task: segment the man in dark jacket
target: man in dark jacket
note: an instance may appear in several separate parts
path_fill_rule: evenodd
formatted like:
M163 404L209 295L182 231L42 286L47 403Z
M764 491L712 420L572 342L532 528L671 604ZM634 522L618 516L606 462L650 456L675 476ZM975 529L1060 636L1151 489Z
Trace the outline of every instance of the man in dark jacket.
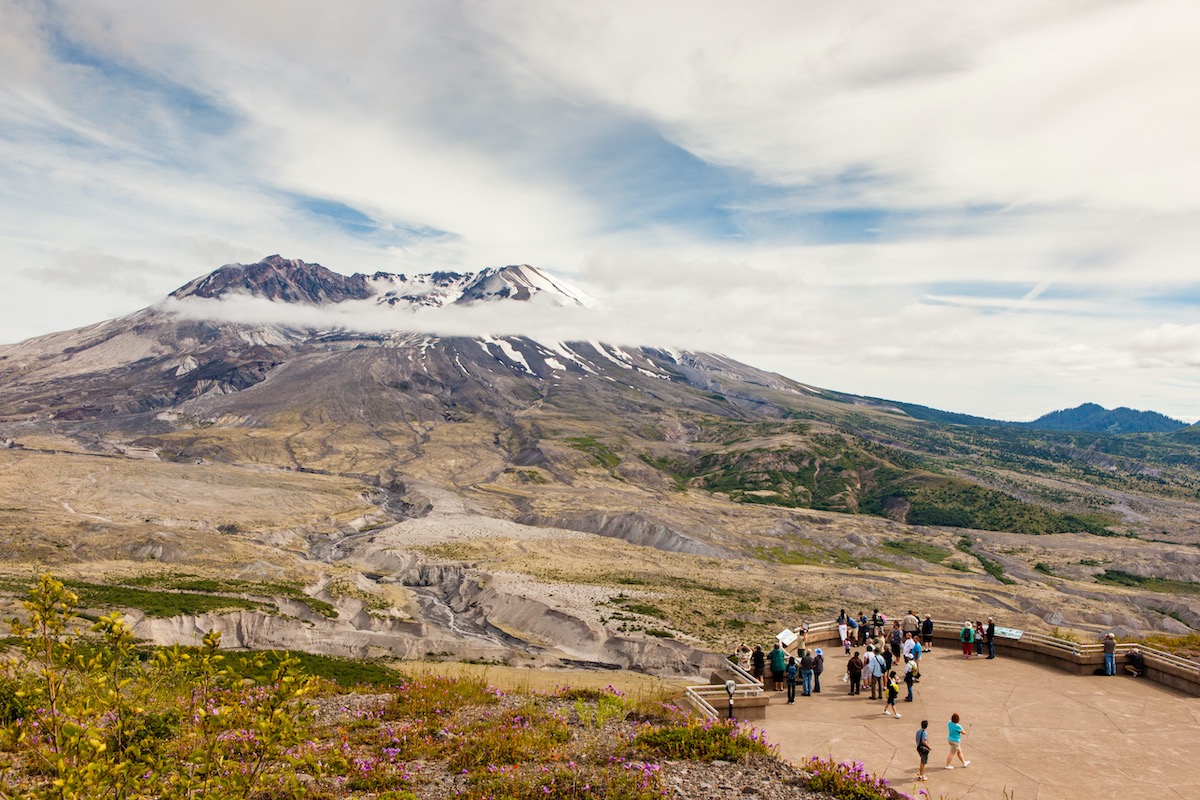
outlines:
M985 632L985 637L988 653L987 659L995 659L995 633L996 627L992 618L989 616Z
M755 645L752 657L752 674L760 683L763 682L765 667L765 655L760 645Z
M933 637L934 625L930 615L927 614L921 626L922 644L924 651L931 651L933 647Z
M805 651L800 662L800 672L802 684L802 696L808 696L812 695L814 670L814 657L809 651Z
M823 650L818 647L815 651L813 671L814 680L813 693L821 693L820 679L824 666Z

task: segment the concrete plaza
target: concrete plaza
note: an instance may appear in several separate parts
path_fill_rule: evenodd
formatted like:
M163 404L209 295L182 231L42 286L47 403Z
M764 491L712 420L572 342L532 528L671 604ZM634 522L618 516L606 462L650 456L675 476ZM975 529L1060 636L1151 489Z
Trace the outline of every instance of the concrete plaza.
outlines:
M1200 800L1200 778L1193 770L1200 760L1200 699L1153 683L1128 677L1078 676L1027 661L1006 657L999 647L996 660L963 659L960 651L941 647L923 657L923 673L911 703L904 702L904 684L897 706L903 717L899 720L882 714L883 701L871 701L868 693L851 697L841 679L846 661L840 648L827 647L823 694L797 698L795 705L788 706L783 693L773 693L766 720L758 724L767 731L783 757L798 764L814 756L864 762L865 767L914 797L924 788L930 798L987 798L991 800L1081 800L1095 798L1140 798ZM962 747L971 767L945 770L947 721L957 711L967 731ZM930 755L926 782L916 782L918 761L914 737L922 719L929 719Z

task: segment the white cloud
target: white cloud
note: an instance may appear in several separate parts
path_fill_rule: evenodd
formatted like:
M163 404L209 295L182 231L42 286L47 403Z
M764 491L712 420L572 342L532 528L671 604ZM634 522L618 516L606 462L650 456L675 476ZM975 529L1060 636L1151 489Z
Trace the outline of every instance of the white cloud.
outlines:
M139 1L44 6L0 0L0 275L0 339L15 339L131 311L227 261L250 261L275 251L346 272L458 270L522 261L565 272L608 302L608 312L578 320L547 312L524 322L472 312L428 324L501 333L524 325L632 344L646 341L722 351L818 385L998 416L1028 416L1083 401L1148 406L1193 419L1200 318L1195 301L1162 302L1174 292L1195 298L1200 206L1199 6L1186 0L1019 0L996 4L838 2L569 4L536 2L337 4L167 3ZM304 209L303 197L347 205L378 223L366 236Z

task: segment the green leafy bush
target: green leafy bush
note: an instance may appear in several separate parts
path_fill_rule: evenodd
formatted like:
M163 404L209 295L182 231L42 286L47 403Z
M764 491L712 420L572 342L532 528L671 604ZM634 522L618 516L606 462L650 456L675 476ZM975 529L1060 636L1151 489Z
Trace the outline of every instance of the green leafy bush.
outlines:
M838 800L901 800L907 796L889 787L887 780L867 772L862 763L835 762L814 757L803 766L810 776L807 782L807 788L814 791L822 792Z
M759 730L720 720L690 721L686 723L656 727L645 726L635 735L634 744L642 750L663 758L705 761L721 760L734 761L748 754L772 755L775 751L766 742L765 734Z

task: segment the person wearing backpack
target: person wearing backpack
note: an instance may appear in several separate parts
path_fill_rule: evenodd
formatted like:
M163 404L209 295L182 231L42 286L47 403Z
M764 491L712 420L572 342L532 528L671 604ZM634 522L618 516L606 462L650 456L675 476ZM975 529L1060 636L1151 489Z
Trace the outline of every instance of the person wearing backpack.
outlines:
M795 700L797 679L799 675L799 668L794 657L789 657L785 673L786 675L788 704L794 704Z
M899 687L896 673L893 670L888 676L886 702L882 713L890 716L894 713L895 718L899 719L902 715L896 708L895 703L899 693Z
M960 631L960 639L964 659L970 660L972 654L974 643L974 627L972 622L967 620Z

